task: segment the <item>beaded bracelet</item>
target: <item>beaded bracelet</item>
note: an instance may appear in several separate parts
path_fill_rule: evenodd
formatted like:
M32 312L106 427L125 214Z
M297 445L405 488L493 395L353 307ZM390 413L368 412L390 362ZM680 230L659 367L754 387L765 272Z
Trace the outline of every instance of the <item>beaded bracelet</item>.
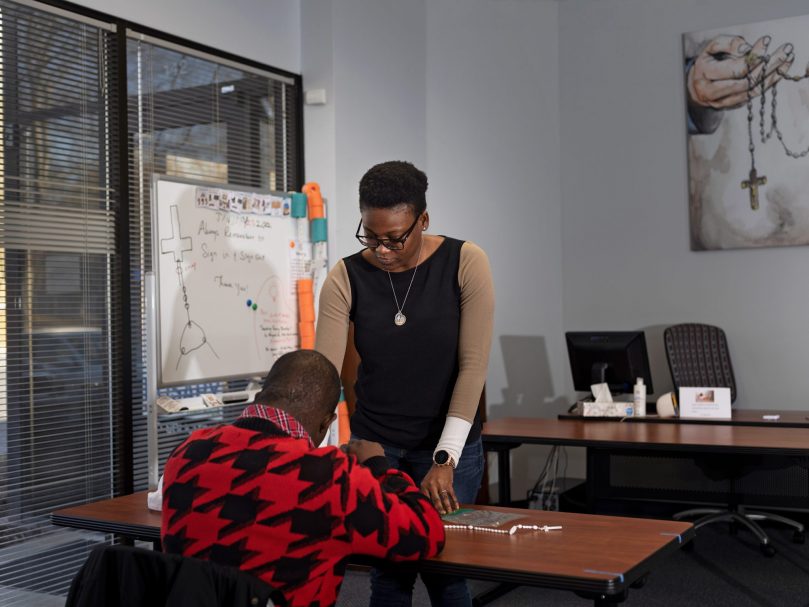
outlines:
M475 531L480 531L492 533L514 535L519 529L523 529L547 532L557 530L561 530L563 526L535 525L524 525L520 524L514 525L508 529L502 529L487 527L483 527L472 525L444 524L445 529L463 529Z

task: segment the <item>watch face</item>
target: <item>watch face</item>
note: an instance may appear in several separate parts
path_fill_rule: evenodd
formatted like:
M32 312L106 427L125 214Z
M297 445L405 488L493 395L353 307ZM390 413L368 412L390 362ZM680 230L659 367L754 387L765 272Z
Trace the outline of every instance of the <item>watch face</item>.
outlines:
M436 464L443 465L447 463L449 459L449 455L447 451L443 450L438 450L434 455L434 461Z

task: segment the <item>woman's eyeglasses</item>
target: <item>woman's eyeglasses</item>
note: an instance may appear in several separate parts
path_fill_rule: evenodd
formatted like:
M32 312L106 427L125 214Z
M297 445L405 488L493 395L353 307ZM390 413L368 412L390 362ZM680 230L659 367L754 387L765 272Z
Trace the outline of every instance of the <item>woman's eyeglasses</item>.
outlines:
M421 213L419 213L416 217L413 223L400 237L387 239L367 236L359 234L362 227L362 218L360 221L355 236L360 243L367 248L374 249L382 245L389 250L402 250L408 237L409 237L415 228Z

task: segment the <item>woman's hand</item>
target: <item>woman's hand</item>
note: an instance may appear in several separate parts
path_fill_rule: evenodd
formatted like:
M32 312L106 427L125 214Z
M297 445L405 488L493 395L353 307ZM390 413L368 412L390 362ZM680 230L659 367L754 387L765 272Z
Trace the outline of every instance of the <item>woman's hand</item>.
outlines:
M420 487L423 494L429 498L440 514L447 514L455 511L460 508L458 501L453 488L454 469L450 466L439 466L433 465L424 478Z
M379 443L360 439L352 439L340 448L344 453L355 456L361 465L367 460L373 457L380 456L385 456L384 449Z

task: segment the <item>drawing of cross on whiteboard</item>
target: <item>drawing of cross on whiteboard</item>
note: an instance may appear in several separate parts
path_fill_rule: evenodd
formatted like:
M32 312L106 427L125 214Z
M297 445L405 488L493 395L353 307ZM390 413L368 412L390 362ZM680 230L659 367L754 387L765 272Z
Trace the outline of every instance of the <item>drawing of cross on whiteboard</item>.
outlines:
M171 238L161 239L161 254L173 254L175 262L183 262L183 252L192 250L192 241L191 237L184 237L180 236L181 233L178 207L174 204L170 208L171 215L172 233Z
M182 270L183 252L193 250L191 237L182 237L177 205L170 206L172 225L172 238L161 239L161 255L173 254L178 280L182 290L184 306L187 318L184 324L180 338L179 353L175 369L178 369L184 357L206 345L209 347L214 356L218 359L219 357L212 345L208 341L204 329L191 318L190 305Z

